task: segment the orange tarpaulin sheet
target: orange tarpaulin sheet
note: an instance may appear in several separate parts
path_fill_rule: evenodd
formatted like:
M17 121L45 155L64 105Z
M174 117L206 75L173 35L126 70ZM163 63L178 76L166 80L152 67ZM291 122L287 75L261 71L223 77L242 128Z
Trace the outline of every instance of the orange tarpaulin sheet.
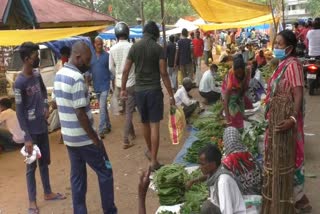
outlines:
M196 10L200 17L206 21L211 22L220 23L235 22L247 20L259 17L270 14L271 10L269 6L259 4L251 3L241 0L189 0L194 9Z

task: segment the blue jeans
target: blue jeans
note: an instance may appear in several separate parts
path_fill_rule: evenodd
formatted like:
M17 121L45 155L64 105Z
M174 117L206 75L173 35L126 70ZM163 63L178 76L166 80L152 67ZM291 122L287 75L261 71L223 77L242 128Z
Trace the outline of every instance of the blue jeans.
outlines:
M87 214L86 200L87 184L87 178L86 163L95 171L98 177L100 192L101 201L104 214L117 214L117 209L114 203L114 194L113 179L112 168L107 155L105 148L99 148L95 145L91 144L86 146L78 147L71 147L67 146L68 151L71 165L71 178L70 176L71 184L72 194L74 214Z
M107 102L108 92L110 91L102 91L104 92L97 93L98 98L99 102L100 112L99 132L101 134L103 133L105 128L110 128L111 130L111 126L108 111L107 106Z
M41 154L41 158L39 159L38 160L40 172L40 176L41 178L44 191L44 194L48 194L52 193L50 184L49 175L49 171L48 166L50 163L50 151L48 133L44 133L42 134L32 134L31 136L33 143L34 144L35 144L39 147ZM36 186L35 173L37 166L37 161L36 161L31 164L27 164L26 176L27 182L27 187L28 191L29 201L32 202L36 201Z

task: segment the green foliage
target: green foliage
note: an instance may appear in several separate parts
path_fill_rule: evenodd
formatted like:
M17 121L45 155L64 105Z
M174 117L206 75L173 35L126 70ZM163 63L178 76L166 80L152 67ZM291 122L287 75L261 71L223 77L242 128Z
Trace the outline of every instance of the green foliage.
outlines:
M141 17L141 2L143 1L144 8L144 12L145 20L153 20L160 23L162 19L161 18L161 11L160 0L101 0L94 4L94 10L98 12L104 13L112 16L119 20L124 21L131 25L136 24L136 18ZM191 6L187 0L164 0L164 4L166 17L166 23L172 24L176 22L180 17L196 14ZM92 9L92 5L91 0L66 0L66 1L88 8ZM109 6L112 6L112 10L111 15L108 10Z
M318 0L308 0L306 7L306 8L310 13L312 17L320 17L320 1Z

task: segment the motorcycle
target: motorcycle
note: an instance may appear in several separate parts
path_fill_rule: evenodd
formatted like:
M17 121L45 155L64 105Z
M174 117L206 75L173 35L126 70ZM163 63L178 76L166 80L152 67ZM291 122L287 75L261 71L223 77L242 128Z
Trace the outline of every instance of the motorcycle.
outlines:
M307 81L309 93L310 96L314 95L314 90L320 88L320 58L307 58L303 66Z

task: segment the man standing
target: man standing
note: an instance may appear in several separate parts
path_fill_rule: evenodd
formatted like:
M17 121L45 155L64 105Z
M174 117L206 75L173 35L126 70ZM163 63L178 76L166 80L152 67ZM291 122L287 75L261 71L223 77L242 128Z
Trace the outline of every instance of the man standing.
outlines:
M176 49L176 54L175 61L177 66L178 64L183 75L183 78L188 77L191 79L193 79L193 62L194 58L193 53L193 47L192 40L188 39L188 33L187 29L184 28L182 31L182 38L177 42Z
M195 37L192 41L194 49L194 53L196 69L196 73L195 82L198 87L201 79L202 74L201 71L201 59L203 54L204 46L204 42L200 37L200 32L198 29L196 32L196 39Z
M133 45L130 50L127 59L122 78L121 97L126 98L128 97L128 93L126 89L129 73L133 63L135 64L135 73L136 77L135 94L136 101L143 125L144 137L148 147L146 155L151 161L151 170L155 171L161 167L161 165L158 161L157 157L159 145L159 126L160 122L163 118L163 95L161 87L160 77L161 77L170 97L170 104L174 105L175 103L169 77L167 71L166 58L165 58L163 49L157 42L160 36L159 29L155 22L151 21L145 25L143 32L143 39Z
M57 194L52 192L49 178L49 171L48 166L51 162L48 132L46 119L48 118L48 105L47 92L40 73L35 69L39 67L40 60L38 50L39 50L39 46L31 42L25 42L20 46L19 51L23 65L22 72L18 75L14 84L14 88L16 107L16 113L21 129L25 132L24 139L26 152L31 155L33 151L33 145L37 145L41 152L42 157L38 160L40 173L44 191L44 200L62 200L66 197L58 193ZM30 164L27 164L27 170L26 175L29 200L29 205L28 214L39 213L39 210L36 201L36 187L35 172L37 165L36 161Z
M95 48L95 52L92 56L89 73L92 75L93 84L94 90L97 94L99 102L100 111L99 132L100 137L103 139L105 134L110 133L111 129L111 125L108 112L107 105L107 99L110 88L110 82L113 77L109 69L109 54L103 50L103 42L100 37L96 37L94 43Z
M168 67L169 77L171 81L171 85L174 91L178 90L177 89L177 72L174 66L176 50L175 37L174 35L170 35L169 40L169 42L167 46L166 54Z
M111 48L109 58L109 67L110 71L114 74L115 78L115 84L117 89L115 90L120 91L123 72L123 68L124 68L127 57L132 44L128 42L129 34L129 28L127 24L123 22L119 22L115 27L115 34L119 42ZM130 69L128 80L126 85L126 89L128 93L128 99L125 101L126 119L124 130L124 135L123 148L127 149L134 145L129 141L129 133L132 139L136 138L134 127L132 122L132 118L135 106L134 89L135 81L134 66Z
M209 61L210 57L212 60L212 43L210 37L210 35L209 34L205 34L204 41L204 47L205 63L208 67L209 65Z
M57 74L54 83L55 97L58 108L61 123L63 139L68 151L71 167L71 177L70 175L72 194L74 214L87 214L86 202L87 178L86 163L95 171L98 177L103 214L116 214L117 210L114 203L114 193L112 168L103 144L96 133L93 128L93 120L87 88L82 74L90 68L91 55L90 48L83 42L78 42L73 45L72 50L71 58Z

